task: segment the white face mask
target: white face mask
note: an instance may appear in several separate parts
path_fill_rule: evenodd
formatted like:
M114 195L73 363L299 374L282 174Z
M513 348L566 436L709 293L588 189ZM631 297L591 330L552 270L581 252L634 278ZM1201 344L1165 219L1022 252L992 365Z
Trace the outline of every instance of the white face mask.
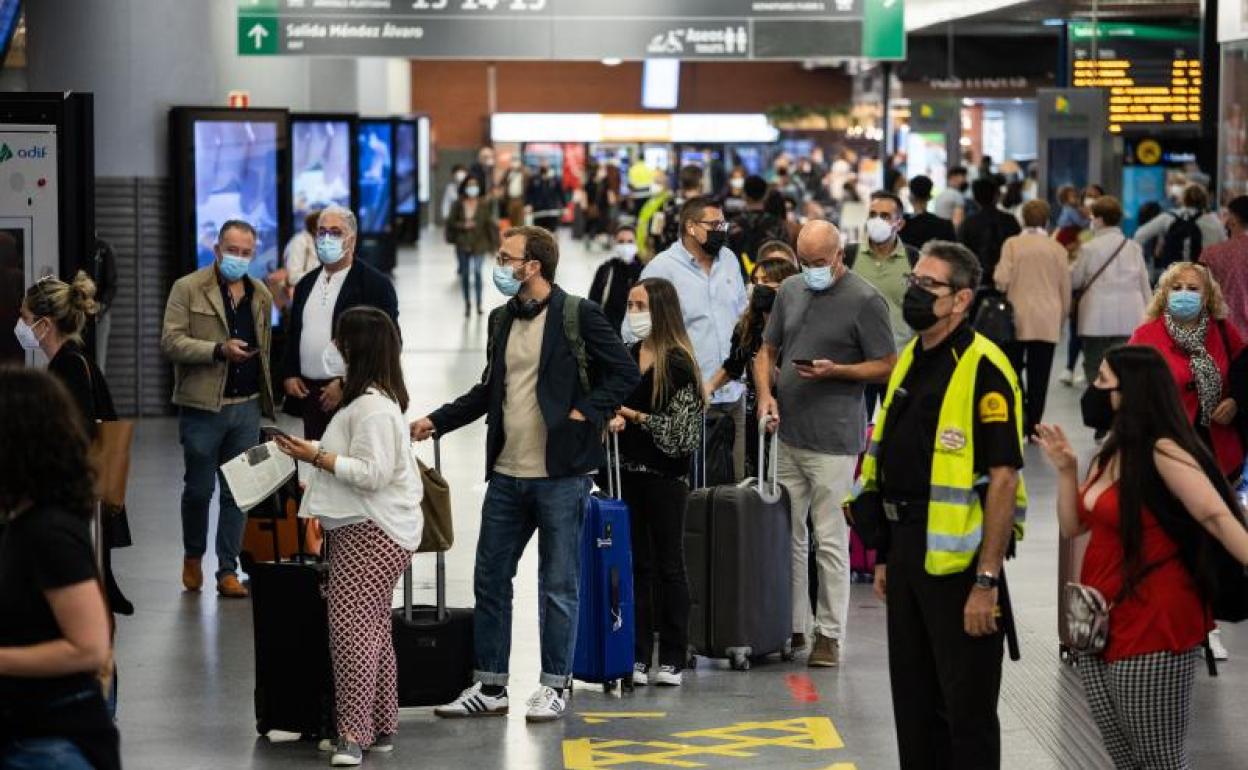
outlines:
M632 243L617 243L615 246L615 252L618 257L626 261L630 261L636 256L638 248L636 242Z
M1085 198L1083 201L1083 205L1085 209L1090 209L1096 200L1095 198Z
M630 329L635 336L642 341L648 338L652 330L652 325L651 314L648 312L636 312L634 313L628 313L627 318Z
M1176 201L1181 200L1184 189L1182 185L1173 185L1168 188L1169 196Z
M872 217L867 220L866 227L867 234L871 243L876 244L882 244L888 242L894 236L894 230L892 224L885 220L879 217Z
M331 342L323 351L322 360L322 364L325 371L329 374L331 378L346 377L347 373L347 367L345 361L340 352L335 344Z
M40 350L40 340L35 333L32 325L28 325L23 319L19 318L14 329L14 333L22 348L28 351ZM36 326L43 319L40 319L35 322Z
M457 183L461 183L467 177L467 173L464 171L457 171L454 175L454 181Z

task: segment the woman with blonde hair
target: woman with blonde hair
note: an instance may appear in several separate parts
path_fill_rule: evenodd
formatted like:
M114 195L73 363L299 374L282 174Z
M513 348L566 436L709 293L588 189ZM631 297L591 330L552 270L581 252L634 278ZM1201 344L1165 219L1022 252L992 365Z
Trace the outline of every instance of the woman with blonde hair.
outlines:
M1137 329L1130 340L1130 344L1148 345L1157 349L1165 360L1175 381L1182 405L1198 436L1209 449L1222 473L1234 484L1241 476L1244 460L1244 446L1235 422L1240 408L1234 395L1243 389L1231 387L1232 364L1244 349L1245 343L1227 317L1228 312L1220 287L1205 266L1189 262L1175 262L1162 274L1146 313L1148 320ZM1216 628L1209 636L1210 648L1219 660L1227 660L1228 654Z
M90 440L98 433L97 423L117 420L117 414L104 374L92 359L86 355L82 335L88 321L96 315L99 307L95 300L96 284L81 270L69 284L54 276L46 276L27 289L20 310L20 318L13 332L25 350L40 350L49 360L48 371L64 385L77 407L81 426ZM127 616L133 614L135 608L120 590L111 567L111 549L132 545L125 508L103 517L103 541L106 546L102 555L104 580L109 605L113 612Z
M700 371L684 324L679 298L673 285L665 279L651 278L640 281L629 293L627 321L638 341L630 350L642 373L641 381L610 423L610 430L620 433L622 497L629 504L634 566L636 628L634 684L680 686L687 654L690 601L683 551L683 536L690 461L700 439L705 400ZM655 631L659 636L659 669L651 675Z

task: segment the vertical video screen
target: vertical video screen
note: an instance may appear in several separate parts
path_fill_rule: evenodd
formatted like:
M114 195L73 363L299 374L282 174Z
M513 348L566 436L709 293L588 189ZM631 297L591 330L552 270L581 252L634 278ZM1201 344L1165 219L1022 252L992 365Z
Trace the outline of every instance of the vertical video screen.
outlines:
M396 214L409 216L415 214L417 209L418 178L417 169L417 123L404 121L397 124L395 131L395 152L394 161L396 192Z
M25 364L25 352L12 332L8 332L16 325L26 286L26 231L22 228L0 227L0 328L9 333L0 334L0 364L11 364L19 366Z
M1071 185L1081 191L1088 185L1089 157L1089 143L1088 139L1072 138L1053 138L1048 140L1048 154L1047 185L1051 204L1055 210L1060 209L1060 204L1056 199L1056 190L1065 185Z
M278 267L280 253L278 219L279 171L276 123L260 122L198 120L194 126L195 223L197 236L197 266L202 268L214 260L214 247L220 225L231 219L241 219L250 223L257 231L256 255L251 264L250 273L261 281Z
M351 206L351 182L352 176L350 123L345 120L311 120L292 122L292 200L293 234L304 229L304 220L308 214L334 204L346 207Z
M360 230L365 233L380 233L389 231L392 217L392 184L393 142L392 125L388 122L365 121L360 123L358 135L359 151L359 174L360 204L358 214Z

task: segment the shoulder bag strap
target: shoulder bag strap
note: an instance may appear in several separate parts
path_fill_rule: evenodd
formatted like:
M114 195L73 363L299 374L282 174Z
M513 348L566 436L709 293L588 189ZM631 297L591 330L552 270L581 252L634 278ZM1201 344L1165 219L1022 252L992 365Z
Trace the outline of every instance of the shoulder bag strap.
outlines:
M1128 239L1124 236L1123 240L1111 255L1109 259L1098 269L1080 291L1086 293L1096 281L1107 269L1114 261L1124 247Z

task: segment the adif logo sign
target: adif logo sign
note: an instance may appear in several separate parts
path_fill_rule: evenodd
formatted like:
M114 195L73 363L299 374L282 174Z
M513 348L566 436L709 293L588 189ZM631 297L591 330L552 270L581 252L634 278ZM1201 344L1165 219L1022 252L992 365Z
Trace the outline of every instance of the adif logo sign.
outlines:
M37 145L32 147L19 149L15 151L6 143L0 145L0 163L6 162L15 157L22 159L41 159L48 157L48 151L47 147Z

